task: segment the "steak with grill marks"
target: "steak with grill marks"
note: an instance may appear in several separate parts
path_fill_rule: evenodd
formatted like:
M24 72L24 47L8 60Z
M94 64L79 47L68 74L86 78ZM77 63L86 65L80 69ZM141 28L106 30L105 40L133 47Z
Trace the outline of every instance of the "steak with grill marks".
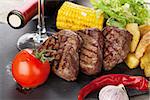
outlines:
M123 61L127 56L128 52L129 54L130 49L130 45L132 40L132 36L128 31L116 28L117 27L111 27L107 26L109 27L105 27L103 31L104 39L104 44L105 42L104 49L104 53L103 66L105 70L110 70L118 64L122 62L123 62Z
M83 40L83 44L80 50L80 65L81 71L87 75L95 75L101 71L101 69L103 61L103 35L99 29L95 28L90 28L88 29L76 31L77 34L80 35Z
M39 47L39 51L43 50L44 49L48 50L48 51L45 55L49 57L52 56L56 59L51 63L51 64L53 72L60 77L68 81L73 81L77 79L77 77L79 70L79 49L82 45L82 41L81 37L74 32L72 31L67 30L63 30L51 36Z

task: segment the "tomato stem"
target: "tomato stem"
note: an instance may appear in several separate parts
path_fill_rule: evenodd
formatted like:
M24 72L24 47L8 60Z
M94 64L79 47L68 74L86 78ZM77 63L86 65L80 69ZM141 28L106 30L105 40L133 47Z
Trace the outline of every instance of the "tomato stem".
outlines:
M40 60L40 61L44 63L46 60L51 61L52 61L56 58L52 57L45 57L46 52L50 51L48 50L43 49L41 52L37 52L39 51L35 49L34 52L35 50L34 54L36 58Z

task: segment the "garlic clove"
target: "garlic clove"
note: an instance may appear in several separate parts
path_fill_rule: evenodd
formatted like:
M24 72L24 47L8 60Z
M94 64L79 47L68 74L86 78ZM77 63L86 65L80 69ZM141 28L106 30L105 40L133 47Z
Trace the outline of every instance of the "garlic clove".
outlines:
M100 90L99 95L99 100L129 100L127 93L123 85L122 84L118 86L116 86L110 85L106 86Z

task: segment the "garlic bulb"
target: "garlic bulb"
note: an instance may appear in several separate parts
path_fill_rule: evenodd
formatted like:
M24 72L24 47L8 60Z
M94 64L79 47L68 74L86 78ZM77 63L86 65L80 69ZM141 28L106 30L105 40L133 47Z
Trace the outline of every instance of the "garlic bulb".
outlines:
M128 96L125 89L123 85L122 84L118 86L109 85L101 89L100 93L99 94L99 100L129 100Z

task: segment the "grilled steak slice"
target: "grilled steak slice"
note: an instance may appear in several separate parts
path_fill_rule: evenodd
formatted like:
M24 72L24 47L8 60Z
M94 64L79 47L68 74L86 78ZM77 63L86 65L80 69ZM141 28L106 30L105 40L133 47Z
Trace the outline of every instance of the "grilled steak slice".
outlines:
M56 59L52 62L52 69L55 74L64 79L68 81L73 81L77 79L77 77L79 70L79 48L81 47L82 43L82 38L74 32L72 31L67 30L63 30L59 32L54 34L55 35L50 36L47 41L45 41L39 49L40 52L41 50L45 49L49 51L45 55L49 57L52 56Z
M115 65L120 63L124 61L123 60L127 57L128 52L129 54L130 49L130 45L132 40L132 36L128 31L119 29L115 27L108 27L110 26L106 27L103 31L104 39L105 46L104 44L104 55L103 66L105 70L111 70Z
M95 28L91 28L89 29L88 29L76 31L76 33L80 35L83 40L83 45L80 50L81 50L80 53L80 65L81 71L87 75L94 75L100 72L101 70L102 65L103 61L103 35L99 29Z

